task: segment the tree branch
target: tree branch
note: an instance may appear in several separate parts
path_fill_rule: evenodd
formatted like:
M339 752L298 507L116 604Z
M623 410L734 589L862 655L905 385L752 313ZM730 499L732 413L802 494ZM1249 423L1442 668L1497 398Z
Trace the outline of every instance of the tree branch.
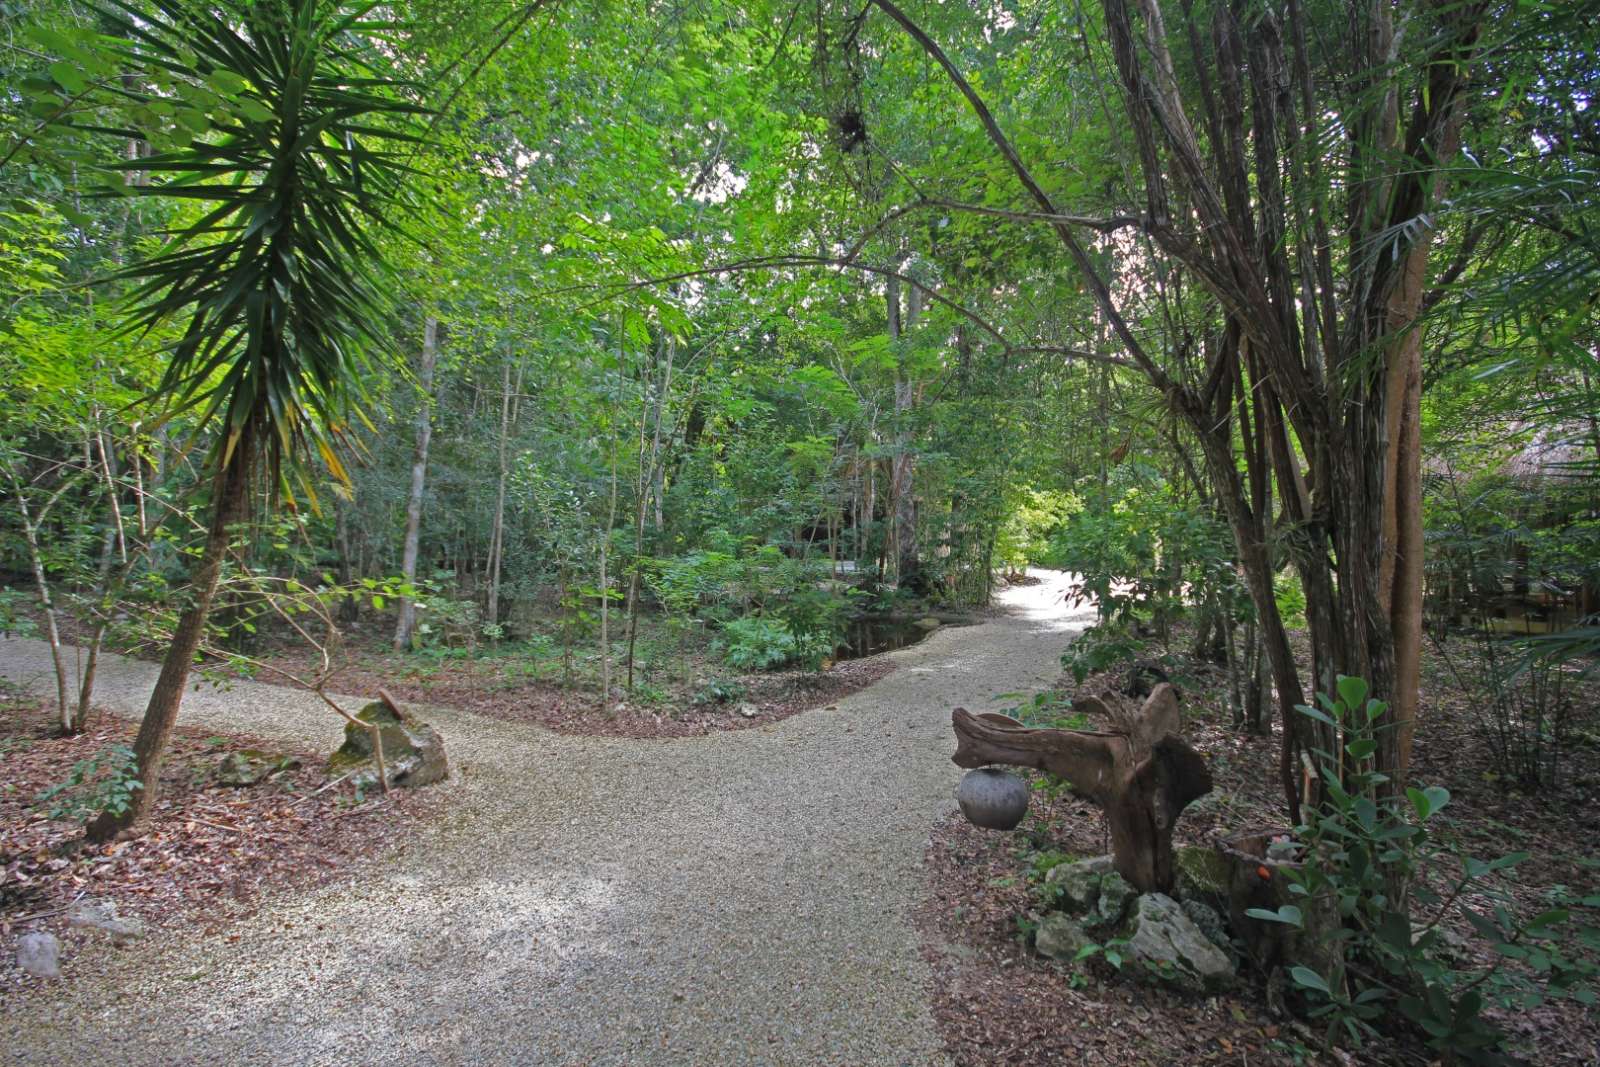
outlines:
M967 101L992 143L1045 215L1061 215L1051 199L1034 178L980 96L938 44L890 0L872 0L873 4L904 29L942 69ZM1088 284L1102 312L1135 363L1163 393L1170 394L1178 388L1158 365L1154 363L1118 309L1107 284L1100 276L1082 245L1066 222L1052 220L1051 225Z
M931 301L947 308L975 325L998 343L1007 354L1052 354L1129 369L1143 370L1137 363L1119 357L1065 346L1043 345L1013 345L996 326L971 309L910 276L892 268L868 264L843 257L789 255L763 257L612 285L606 295L583 307L589 307L629 292L690 279L751 271L773 270L791 267L849 269L896 280L920 291ZM607 287L599 286L571 286L545 291L552 295Z

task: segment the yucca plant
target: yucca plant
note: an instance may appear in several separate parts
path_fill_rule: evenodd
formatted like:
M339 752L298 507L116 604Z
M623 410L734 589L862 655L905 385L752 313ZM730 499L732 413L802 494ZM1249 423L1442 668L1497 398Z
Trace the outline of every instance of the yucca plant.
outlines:
M314 452L341 481L338 441L347 419L360 408L361 382L378 360L380 251L372 237L404 188L406 142L416 142L410 123L421 112L410 86L384 74L395 52L391 25L368 18L377 5L319 0L155 0L139 4L108 0L98 8L112 32L123 69L136 72L122 83L136 104L200 98L212 101L202 131L178 147L120 164L141 174L120 193L195 201L200 217L176 229L161 250L124 272L133 282L128 328L148 335L169 325L177 336L159 392L169 411L198 410L202 428L213 428L209 533L190 579L190 599L173 636L133 748L142 787L127 812L102 814L89 825L90 837L104 840L147 815L156 797L159 773L229 545L230 528L248 518L258 482L282 494L311 493L303 461Z

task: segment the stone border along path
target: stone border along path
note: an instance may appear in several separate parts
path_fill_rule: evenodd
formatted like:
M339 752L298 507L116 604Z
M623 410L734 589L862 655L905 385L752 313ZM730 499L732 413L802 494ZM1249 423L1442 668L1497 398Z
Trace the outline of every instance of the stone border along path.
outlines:
M424 709L446 739L457 802L404 853L348 884L284 895L227 931L237 941L169 928L131 946L64 961L77 976L0 1021L0 1060L7 1064L245 1065L486 1064L902 1065L947 1063L927 1007L928 973L907 913L921 893L921 862L931 823L953 808L951 707L994 708L998 692L1036 691L1058 676L1061 650L1086 620L1063 605L1064 575L1039 571L1045 582L1001 594L1008 614L975 626L945 629L895 654L900 670L838 703L760 728L665 742L569 736L444 709ZM333 750L341 722L311 695L247 683L186 694L182 720ZM114 657L101 665L100 702L118 713L141 714L156 668ZM48 650L41 641L0 640L0 675L49 688Z

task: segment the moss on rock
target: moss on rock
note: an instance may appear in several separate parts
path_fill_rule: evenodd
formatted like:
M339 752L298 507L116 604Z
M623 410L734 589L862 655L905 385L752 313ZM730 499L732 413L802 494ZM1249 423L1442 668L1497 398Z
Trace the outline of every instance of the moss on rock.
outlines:
M360 722L346 724L344 744L330 756L328 767L330 775L356 771L358 779L372 785L378 781L371 726L376 726L381 742L387 779L390 787L416 787L439 781L448 776L448 766L441 737L435 729L412 713L402 710L387 698L367 704L355 717Z

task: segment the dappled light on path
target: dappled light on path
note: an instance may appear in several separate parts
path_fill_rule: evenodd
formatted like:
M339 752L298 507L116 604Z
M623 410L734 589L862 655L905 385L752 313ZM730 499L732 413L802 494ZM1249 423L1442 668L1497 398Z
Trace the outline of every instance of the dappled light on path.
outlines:
M842 701L765 727L665 742L570 736L438 708L423 712L443 733L456 768L450 810L405 853L352 883L280 898L218 937L168 928L140 946L79 965L80 977L5 1022L0 1041L21 1065L81 1060L116 1029L122 1062L542 1063L945 1063L927 1008L927 970L907 913L920 891L922 853L933 821L953 808L951 709L1003 707L1002 694L1039 689L1059 675L1059 657L1080 619L1063 601L1065 577L1039 571L1040 583L1005 590L1002 616L970 627L947 627L890 656L901 669ZM225 691L190 692L184 719L332 749L339 726L309 695L245 682ZM145 666L115 659L104 668L103 697L118 713L137 715L150 682ZM0 674L29 681L44 662L38 642L0 641Z

